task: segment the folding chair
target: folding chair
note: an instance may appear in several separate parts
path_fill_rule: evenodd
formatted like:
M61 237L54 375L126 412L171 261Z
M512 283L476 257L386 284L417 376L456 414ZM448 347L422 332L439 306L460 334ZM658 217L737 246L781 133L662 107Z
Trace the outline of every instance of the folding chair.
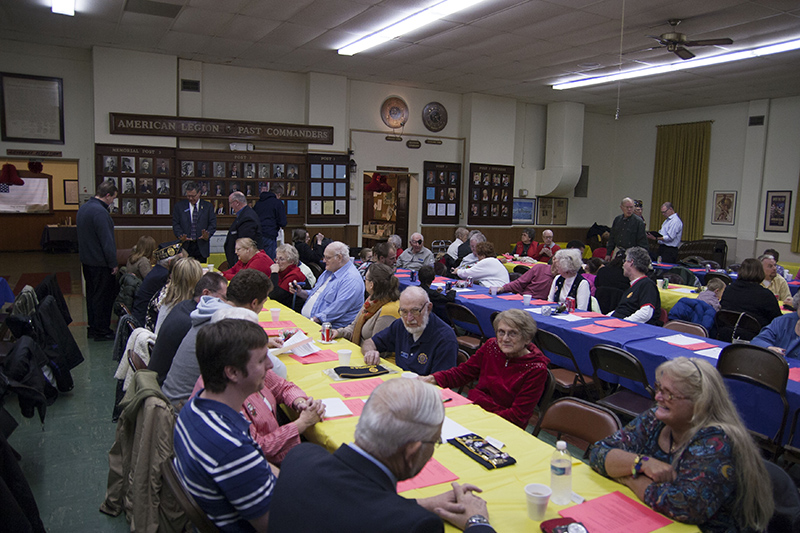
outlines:
M682 320L670 320L664 324L663 328L695 335L702 337L708 337L708 331L702 325L684 321Z
M588 386L594 383L593 378L581 373L577 362L571 350L565 342L558 336L545 330L539 329L534 340L534 341L542 351L551 353L561 357L569 361L572 368L566 368L554 367L550 369L555 381L555 390L573 397L576 391L581 391L586 390Z
M471 355L475 353L480 346L489 338L484 332L477 318L471 310L463 305L451 302L447 302L445 306L448 317L453 325L456 332L459 348L463 349ZM476 326L480 334L479 338L473 335L459 335L455 328L456 322L472 325Z
M603 344L599 344L590 349L590 359L594 368L593 376L600 398L596 403L608 408L615 412L625 416L634 418L654 405L654 391L649 383L644 369L641 363L635 356L620 348ZM644 396L625 388L618 384L612 387L613 393L605 395L598 375L598 371L604 371L617 376L641 383L649 395L649 397Z
M200 533L215 533L219 531L216 526L208 517L185 487L178 475L173 456L163 463L162 473L162 477L165 483L173 493L178 503L185 513L190 522L195 526Z
M761 331L761 325L755 317L744 312L740 312L720 309L716 314L714 320L717 332L717 339L725 342L744 341L750 341Z
M562 434L577 438L582 442L572 442L584 451L583 459L588 458L590 445L613 434L623 426L614 412L606 408L578 398L562 398L553 402L539 419L533 431L533 436L538 436L542 429L555 434L557 439L561 439Z

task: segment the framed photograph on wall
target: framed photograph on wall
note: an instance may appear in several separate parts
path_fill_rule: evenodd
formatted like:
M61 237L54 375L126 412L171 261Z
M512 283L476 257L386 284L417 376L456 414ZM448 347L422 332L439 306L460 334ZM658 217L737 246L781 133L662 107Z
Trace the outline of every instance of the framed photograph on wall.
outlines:
M2 72L0 76L0 119L3 141L58 144L64 144L64 121L63 82L62 78L35 76Z
M567 225L568 203L568 198L561 198L539 197L538 200L537 225Z
M788 232L789 230L791 201L792 191L768 191L765 209L765 216L764 231L771 232Z
M513 198L512 221L513 224L526 225L534 225L534 217L536 204L536 200L532 198Z
M79 195L78 180L68 180L64 179L63 183L64 201L65 205L79 205Z
M737 195L737 191L714 191L714 199L713 212L711 224L716 225L735 225L735 214Z

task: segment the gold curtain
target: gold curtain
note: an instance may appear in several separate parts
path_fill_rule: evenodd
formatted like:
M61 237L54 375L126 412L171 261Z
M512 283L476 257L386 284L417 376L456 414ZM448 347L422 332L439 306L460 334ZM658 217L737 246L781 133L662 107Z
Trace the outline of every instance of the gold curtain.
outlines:
M711 121L658 126L650 220L649 228L659 229L663 221L660 210L661 205L665 202L670 201L683 222L682 241L688 241L702 239L704 226L706 205L711 128Z
M796 201L791 244L791 251L794 253L800 253L800 240L798 237L800 234L800 201ZM798 187L797 191L800 191L800 181Z

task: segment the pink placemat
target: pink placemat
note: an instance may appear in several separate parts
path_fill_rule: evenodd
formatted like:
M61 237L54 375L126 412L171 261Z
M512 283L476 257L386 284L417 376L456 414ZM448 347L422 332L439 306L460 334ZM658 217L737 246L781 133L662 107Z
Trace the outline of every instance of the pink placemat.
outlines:
M605 533L648 533L671 524L671 520L640 503L624 495L618 491L611 493L559 511L560 516L571 518L584 524L588 531L601 531Z
M606 333L607 332L612 331L612 328L608 328L600 326L593 324L588 325L574 328L572 329L592 334Z
M597 321L596 324L606 327L616 328L620 328L633 327L637 325L637 323L620 320L620 319L613 318L607 320Z
M410 274L402 273L396 273L395 276L399 278L409 278L410 276Z
M789 373L789 379L798 382L800 382L800 367L795 367L797 368L790 368Z
M445 283L448 281L456 281L452 279L447 277L440 276L436 276L433 281L433 283Z
M273 337L280 336L285 329L291 329L296 331L300 331L305 334L307 333L303 330L295 327L296 328L289 328L269 329L265 328L264 330L267 334L268 336Z
M325 419L336 419L347 418L353 416L360 416L363 410L365 403L363 399L357 398L351 399L343 400L343 402L350 410L353 413L348 415L347 414L336 417L325 417Z
M383 382L383 378L377 377L363 380L335 383L330 384L340 395L346 398L368 397L374 389Z
M455 391L448 389L441 389L440 394L443 400L447 400L444 404L446 408L469 404L474 403L468 399Z
M519 300L519 301L523 300L523 296L519 294L510 294L508 295L499 295L498 298L511 301Z
M489 295L483 294L469 294L465 295L460 295L460 297L467 299L475 300L480 299L489 299L493 298Z
M573 314L580 317L587 318L602 318L606 316L605 314L595 312L587 311L577 311L573 313L571 314Z
M324 349L304 357L301 357L292 353L288 354L291 358L303 364L310 364L317 363L334 361L338 360L338 354L332 350L328 349Z
M704 350L710 348L717 348L719 346L708 343L702 341L697 343L688 345L683 345L680 347L693 351Z
M557 302L552 302L547 300L539 299L535 299L531 301L531 305L551 305L556 303Z
M275 322L271 321L262 321L258 324L266 329L278 329L297 328L297 326L294 322L290 321L279 321Z
M458 479L458 476L449 470L436 460L431 458L419 474L410 479L398 482L397 487L397 492L401 493L409 490L431 486L454 481Z

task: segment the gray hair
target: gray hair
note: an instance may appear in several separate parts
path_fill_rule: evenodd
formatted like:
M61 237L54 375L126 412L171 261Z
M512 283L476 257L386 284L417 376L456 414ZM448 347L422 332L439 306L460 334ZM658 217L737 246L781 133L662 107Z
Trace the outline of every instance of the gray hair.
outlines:
M528 227L529 228L524 228L521 233L525 233L532 240L536 239L535 238L536 232L534 228Z
M430 303L430 300L428 294L425 290L418 286L409 286L401 292L401 296L404 294L424 300L425 304Z
M399 249L402 245L402 240L400 236L396 234L393 234L388 237L387 241L391 243L395 246L396 249Z
M577 249L559 249L556 253L553 259L553 263L556 267L569 273L570 274L575 274L582 268L582 259L580 251Z
M495 318L492 325L495 331L498 329L500 322L504 322L510 326L518 330L528 344L532 342L538 330L538 327L536 322L529 312L523 311L519 309L509 309L499 313Z
M792 306L797 310L799 305L800 307L800 291L799 291L793 295L792 300Z
M455 237L460 240L464 241L468 238L469 232L466 228L462 227L459 227L455 232Z
M645 273L649 271L651 267L651 260L648 251L641 247L633 247L626 250L626 260L631 262L633 267L638 271L642 273Z
M333 241L326 246L325 250L329 250L336 254L341 256L344 258L349 258L349 247L345 244L340 241Z
M258 245L255 240L249 237L243 237L236 240L235 243L244 246L252 250L258 251Z
M475 242L477 245L477 243L486 242L487 239L486 239L485 235L478 231L470 237L470 242Z
M293 245L287 244L283 244L278 246L276 250L276 258L278 253L286 256L288 262L295 264L299 263L299 254L297 250Z
M470 231L467 237L471 239L474 235L479 234L482 232L479 230L470 230Z
M240 191L234 191L230 196L230 200L245 204L247 203L246 196Z
M355 430L355 443L367 452L380 460L386 460L396 453L403 446L409 443L432 440L439 436L440 426L444 419L444 407L438 391L435 387L420 380L399 378L387 381L378 386L372 393L363 409Z

